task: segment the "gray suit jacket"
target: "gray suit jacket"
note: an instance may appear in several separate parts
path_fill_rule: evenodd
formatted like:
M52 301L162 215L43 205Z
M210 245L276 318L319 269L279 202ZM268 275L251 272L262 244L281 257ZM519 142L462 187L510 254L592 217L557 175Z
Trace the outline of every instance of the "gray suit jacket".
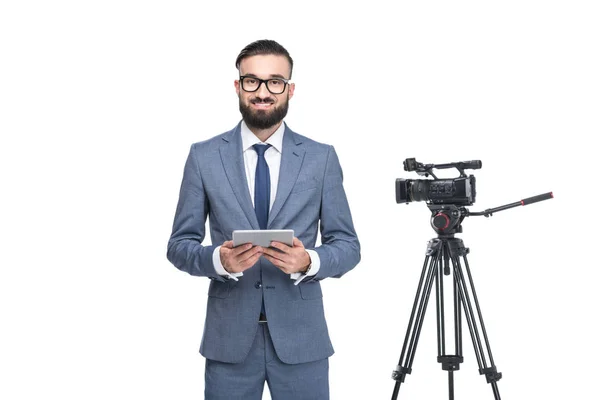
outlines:
M200 352L206 358L229 363L241 363L249 352L258 326L257 322L263 297L269 328L277 354L283 362L290 364L314 361L331 356L333 352L324 315L321 287L319 281L329 277L340 277L354 267L360 260L360 246L354 228L342 181L342 172L334 147L313 141L292 131L286 126L284 136L278 188L269 216L268 229L292 229L307 249L314 249L320 257L320 269L316 275L294 286L294 280L274 266L263 257L237 281L225 279L215 272L212 257L215 247L232 238L233 230L259 229L248 187L244 166L239 123L235 129L205 141L193 144L186 163L172 233L168 245L167 258L178 268L192 275L210 278L205 326ZM211 245L204 245L206 217L209 218ZM320 222L322 245L315 247Z

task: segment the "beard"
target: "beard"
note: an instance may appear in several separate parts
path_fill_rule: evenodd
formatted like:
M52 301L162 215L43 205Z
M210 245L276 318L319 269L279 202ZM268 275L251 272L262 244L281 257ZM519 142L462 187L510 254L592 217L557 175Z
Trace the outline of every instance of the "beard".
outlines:
M257 129L268 129L280 123L287 114L288 111L289 101L288 97L279 107L274 107L270 110L255 110L243 103L241 96L239 102L239 108L244 120L248 126ZM264 103L274 103L272 99L268 98L263 99L255 98L249 102L253 104Z

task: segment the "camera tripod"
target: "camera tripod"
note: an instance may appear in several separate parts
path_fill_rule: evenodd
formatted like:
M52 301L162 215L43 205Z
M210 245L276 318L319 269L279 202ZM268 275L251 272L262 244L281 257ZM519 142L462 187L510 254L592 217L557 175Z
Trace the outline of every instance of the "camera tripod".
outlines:
M448 371L449 400L454 400L454 371L458 371L463 360L462 332L463 312L474 348L480 374L485 375L487 382L491 385L495 400L501 400L497 383L502 377L495 364L467 258L469 251L464 245L462 240L453 236L462 232L462 221L467 216L490 216L495 212L552 198L551 192L481 212L472 213L463 206L427 204L432 212L431 225L438 234L437 238L431 239L428 243L426 254L399 362L391 377L396 381L391 400L396 400L401 385L404 381L407 374L411 373L416 350L432 289L435 283L437 327L438 362L442 364L442 370ZM444 276L452 276L454 346L452 355L446 352L446 326L444 284Z

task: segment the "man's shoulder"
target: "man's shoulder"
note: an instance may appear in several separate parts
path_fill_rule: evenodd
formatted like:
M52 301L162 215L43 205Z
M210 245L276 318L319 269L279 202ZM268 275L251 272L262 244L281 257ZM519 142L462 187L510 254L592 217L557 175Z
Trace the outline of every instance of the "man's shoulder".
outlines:
M288 126L287 130L288 129L294 137L297 144L302 144L307 151L314 152L329 152L333 146L325 143L320 142L298 133L292 130Z

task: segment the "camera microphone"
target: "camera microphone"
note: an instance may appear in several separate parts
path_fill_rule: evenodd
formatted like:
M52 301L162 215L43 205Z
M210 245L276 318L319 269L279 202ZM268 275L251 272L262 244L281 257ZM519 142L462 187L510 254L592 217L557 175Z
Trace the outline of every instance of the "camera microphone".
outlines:
M482 168L482 164L481 160L474 160L470 161L465 161L458 163L462 169L480 169Z

